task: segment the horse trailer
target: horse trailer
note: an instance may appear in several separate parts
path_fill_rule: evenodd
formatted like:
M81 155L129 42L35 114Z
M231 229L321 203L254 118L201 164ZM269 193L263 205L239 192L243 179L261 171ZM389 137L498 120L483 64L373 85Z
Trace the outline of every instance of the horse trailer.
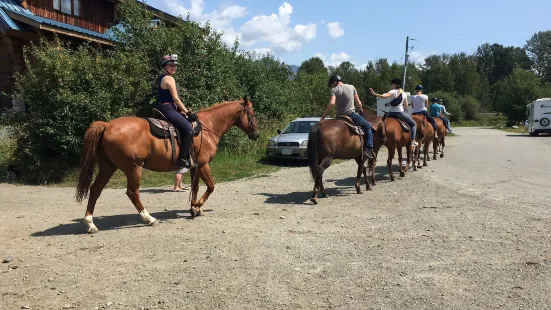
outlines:
M536 136L540 133L551 133L551 98L542 98L535 101L531 103L526 106L526 111L528 123L528 131L531 136Z

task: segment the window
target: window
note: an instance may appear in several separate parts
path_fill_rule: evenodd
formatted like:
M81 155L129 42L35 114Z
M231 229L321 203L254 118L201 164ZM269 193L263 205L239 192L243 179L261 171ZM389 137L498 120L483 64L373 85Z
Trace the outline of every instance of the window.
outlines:
M57 10L62 12L63 13L71 15L80 16L80 0L53 0L53 6L54 10Z

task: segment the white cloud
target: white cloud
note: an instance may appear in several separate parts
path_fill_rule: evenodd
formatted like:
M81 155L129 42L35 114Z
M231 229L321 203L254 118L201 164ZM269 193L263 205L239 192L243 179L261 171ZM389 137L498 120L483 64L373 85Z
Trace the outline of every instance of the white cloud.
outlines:
M293 51L300 49L304 42L308 42L314 39L316 35L317 28L316 24L310 23L306 25L298 24L293 27L290 26L293 8L289 3L285 2L279 7L278 14L264 15L256 16L241 26L242 38L245 45L252 45L259 42L267 42L274 50Z
M182 5L176 0L165 0L165 2L173 14L182 16L184 19L189 14L191 20L204 24L208 21L212 27L219 31L224 32L222 39L227 45L232 45L236 37L240 38L241 34L234 29L232 25L233 20L241 18L248 14L247 8L238 5L226 6L220 6L220 8L208 13L204 13L204 0L190 0L190 7L187 8Z
M424 65L425 61L425 59L429 56L435 54L433 53L426 53L418 51L413 51L410 53L409 60L411 62L413 62L419 65Z
M339 66L342 62L344 62L348 61L354 65L356 69L360 70L364 70L367 65L367 63L362 63L364 64L359 65L354 61L352 61L352 57L348 54L344 52L343 52L336 54L334 53L330 55L328 59L323 54L319 53L315 53L314 56L319 58L323 61L326 66L331 66L335 67Z
M255 48L252 50L261 55L273 54L273 52L271 48L261 47L263 48Z
M356 66L356 69L361 70L365 70L365 69L367 65L367 63L364 63L359 66Z
M336 39L344 35L345 32L344 31L341 26L339 22L329 22L331 23L327 23L326 27L328 28L328 32L329 36L333 39Z

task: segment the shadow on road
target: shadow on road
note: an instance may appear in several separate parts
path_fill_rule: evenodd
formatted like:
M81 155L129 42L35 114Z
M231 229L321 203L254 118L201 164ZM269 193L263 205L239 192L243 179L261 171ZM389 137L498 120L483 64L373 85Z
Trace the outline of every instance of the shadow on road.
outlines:
M311 204L309 200L312 196L312 191L306 192L294 192L282 194L266 193L259 193L255 195L261 195L267 197L264 203L271 204L297 204L295 205ZM326 188L327 194L332 197L345 196L350 195L347 193L343 193L342 189L334 188Z
M551 135L550 134L544 135L541 134L538 136L533 137L527 134L508 134L505 136L510 137L515 137L528 138L532 138L532 139L540 137L551 137Z
M154 188L144 189L140 189L140 193L156 194L169 193L174 193L175 195L180 194L180 195L185 194L189 195L189 188L187 187L185 187L184 191L179 192L175 192L171 189L162 189Z
M94 223L100 231L134 228L144 226L144 224L141 220L140 216L136 213L126 214L108 216L94 217ZM36 237L71 235L85 234L85 226L82 219L73 219L72 223L60 225L38 232L31 234L31 236ZM192 218L189 214L189 210L179 211L173 210L175 211L168 211L151 213L151 215L161 221L166 220L183 218L188 219ZM185 216L178 215L178 213L186 213ZM202 212L207 212L210 210L205 210Z

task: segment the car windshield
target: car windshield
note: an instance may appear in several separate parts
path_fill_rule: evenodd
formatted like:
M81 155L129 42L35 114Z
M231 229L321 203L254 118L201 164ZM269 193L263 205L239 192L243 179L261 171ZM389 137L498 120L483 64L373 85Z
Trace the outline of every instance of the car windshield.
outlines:
M309 133L311 127L317 123L317 121L294 121L296 122L291 122L282 132L282 134L305 133Z

